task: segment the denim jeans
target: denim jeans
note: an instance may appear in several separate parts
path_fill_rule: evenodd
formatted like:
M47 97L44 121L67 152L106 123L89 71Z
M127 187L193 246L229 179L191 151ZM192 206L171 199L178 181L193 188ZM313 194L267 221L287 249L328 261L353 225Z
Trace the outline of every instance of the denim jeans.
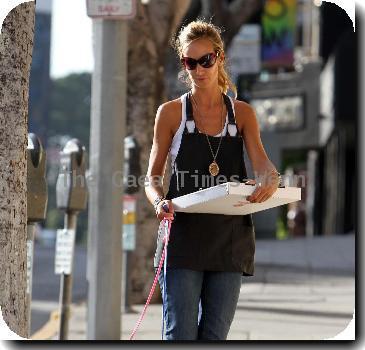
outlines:
M235 313L242 281L242 272L223 272L197 271L186 269L167 268L166 281L165 326L164 340L226 340ZM159 279L161 291L163 291L163 271L162 269Z

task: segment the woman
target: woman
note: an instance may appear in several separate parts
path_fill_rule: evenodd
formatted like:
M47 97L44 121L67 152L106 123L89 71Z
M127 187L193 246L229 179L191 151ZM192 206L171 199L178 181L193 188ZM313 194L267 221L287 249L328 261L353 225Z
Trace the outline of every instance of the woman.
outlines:
M172 220L167 257L164 321L166 330L163 339L172 340L225 340L233 319L239 296L242 275L252 277L254 270L255 237L251 215L198 214L175 212L170 199L216 185L218 177L243 182L247 176L244 162L243 141L256 176L260 176L260 183L248 200L254 203L262 202L271 197L278 187L279 175L267 156L260 139L258 124L253 109L247 103L233 99L226 94L229 88L237 95L237 91L225 69L225 55L219 27L199 19L183 27L173 43L183 65L183 72L191 90L177 99L162 104L158 109L155 122L153 143L147 175L151 181L163 177L167 156L171 152L172 170L169 190L165 198L160 181L152 181L146 188L146 195L155 208L157 219L168 218ZM163 246L163 230L159 230L154 266L158 266ZM164 286L164 275L160 274L159 282L162 290ZM168 204L168 213L162 208Z

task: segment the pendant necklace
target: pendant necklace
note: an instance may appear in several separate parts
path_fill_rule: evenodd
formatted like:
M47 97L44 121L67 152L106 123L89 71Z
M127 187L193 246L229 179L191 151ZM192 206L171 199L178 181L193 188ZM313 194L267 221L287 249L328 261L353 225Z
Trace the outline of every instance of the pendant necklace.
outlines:
M221 144L223 133L223 120L224 108L223 101L222 102L222 118L221 116L222 121L221 134L219 144L215 156L211 145L211 144L209 140L209 136L202 130L203 132L206 136L211 153L213 158L213 162L209 165L209 173L213 176L217 176L220 170L218 165L216 161L216 158L218 154ZM191 92L191 94L192 100L198 113L202 120L203 120L203 118L198 108L197 103ZM223 100L223 96L222 95L222 100Z

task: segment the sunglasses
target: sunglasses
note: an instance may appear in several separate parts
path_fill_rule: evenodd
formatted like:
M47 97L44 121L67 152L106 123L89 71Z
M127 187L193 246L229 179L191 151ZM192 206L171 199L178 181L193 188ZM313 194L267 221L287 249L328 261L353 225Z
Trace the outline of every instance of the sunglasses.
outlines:
M195 70L197 66L198 62L203 68L208 68L212 67L215 63L219 55L219 51L215 53L210 53L206 54L197 60L189 57L183 57L181 58L181 62L186 69L191 70Z

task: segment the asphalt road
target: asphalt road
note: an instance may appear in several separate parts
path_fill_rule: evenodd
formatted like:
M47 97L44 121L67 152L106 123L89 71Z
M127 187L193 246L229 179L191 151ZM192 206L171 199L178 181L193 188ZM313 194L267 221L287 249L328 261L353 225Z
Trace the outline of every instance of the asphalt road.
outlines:
M54 273L55 246L46 246L36 243L34 248L33 281L31 311L31 335L40 328L48 321L51 312L58 309L59 304L60 282L60 276ZM87 253L86 247L76 245L75 250L73 272L72 302L80 302L87 299L86 265Z

